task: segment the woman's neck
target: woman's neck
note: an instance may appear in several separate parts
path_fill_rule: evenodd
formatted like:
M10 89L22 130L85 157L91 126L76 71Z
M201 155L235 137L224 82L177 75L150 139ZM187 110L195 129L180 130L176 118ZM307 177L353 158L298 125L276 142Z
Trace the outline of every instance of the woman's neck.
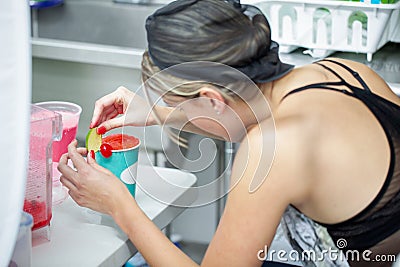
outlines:
M251 99L246 101L242 99L238 101L233 101L228 104L237 113L246 129L249 129L263 121L271 118L271 116L273 109L273 103L271 100L272 94L273 82L270 83L262 84L262 87L259 86L261 92Z

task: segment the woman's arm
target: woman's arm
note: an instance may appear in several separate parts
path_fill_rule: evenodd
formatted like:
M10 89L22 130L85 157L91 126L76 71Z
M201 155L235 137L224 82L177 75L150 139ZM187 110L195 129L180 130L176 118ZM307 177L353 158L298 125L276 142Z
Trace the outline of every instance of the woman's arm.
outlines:
M273 130L263 131L259 128L254 128L239 149L232 172L231 188L224 212L215 235L206 253L202 265L207 266L260 266L261 262L257 257L264 248L269 246L274 236L276 228L285 209L289 203L298 202L306 193L307 183L302 179L303 175L307 176L299 166L303 166L303 159L298 158L299 150L294 138L287 138L277 130L277 139ZM134 199L123 184L107 170L99 166L90 156L87 163L83 158L84 150L76 150L76 141L69 146L68 156L64 155L60 161L59 168L62 174L61 181L69 188L71 197L80 205L110 214L149 263L153 266L192 266L197 265L165 237L162 233L146 216L137 205ZM77 172L67 166L68 157L72 159ZM269 163L274 159L271 169ZM274 149L275 143L276 139L276 152Z
M60 181L69 189L69 194L77 204L112 216L115 221L128 236L135 246L152 266L195 266L195 263L172 243L165 236L148 218L139 207L134 199L124 184L108 170L98 165L94 159L88 156L86 161L82 156L87 154L87 150L83 148L76 148L77 142L75 139L68 147L68 154L64 154L61 158L59 163L58 168L61 173ZM68 158L72 161L76 170L72 169L68 164Z
M143 212L138 206L129 193L129 199L125 199L124 203L112 214L111 214L115 221L128 236L135 246L142 254L150 266L199 266L193 261L169 240L157 227Z

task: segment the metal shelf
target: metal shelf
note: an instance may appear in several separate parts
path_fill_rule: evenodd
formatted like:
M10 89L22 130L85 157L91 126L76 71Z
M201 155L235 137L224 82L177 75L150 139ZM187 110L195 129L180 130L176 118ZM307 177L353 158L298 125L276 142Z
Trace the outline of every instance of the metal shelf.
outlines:
M144 50L131 48L85 43L51 39L37 38L32 38L31 40L33 57L57 60L102 65L120 67L139 69L141 68L141 61Z

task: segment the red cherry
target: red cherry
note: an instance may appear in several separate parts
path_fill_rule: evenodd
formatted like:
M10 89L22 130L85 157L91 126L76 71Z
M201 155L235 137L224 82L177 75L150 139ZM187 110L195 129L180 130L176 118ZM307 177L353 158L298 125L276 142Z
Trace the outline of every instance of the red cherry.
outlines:
M100 153L101 153L103 157L108 158L112 155L112 146L106 143L105 143L100 146Z

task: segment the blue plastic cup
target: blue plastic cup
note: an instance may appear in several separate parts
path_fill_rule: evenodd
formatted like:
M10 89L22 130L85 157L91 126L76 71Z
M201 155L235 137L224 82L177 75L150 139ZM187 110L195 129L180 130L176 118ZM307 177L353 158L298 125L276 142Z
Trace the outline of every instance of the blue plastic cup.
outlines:
M135 196L137 173L138 155L140 143L134 147L126 149L120 150L112 150L112 155L107 158L102 155L99 151L95 153L97 163L101 166L109 170L123 182L133 197Z

